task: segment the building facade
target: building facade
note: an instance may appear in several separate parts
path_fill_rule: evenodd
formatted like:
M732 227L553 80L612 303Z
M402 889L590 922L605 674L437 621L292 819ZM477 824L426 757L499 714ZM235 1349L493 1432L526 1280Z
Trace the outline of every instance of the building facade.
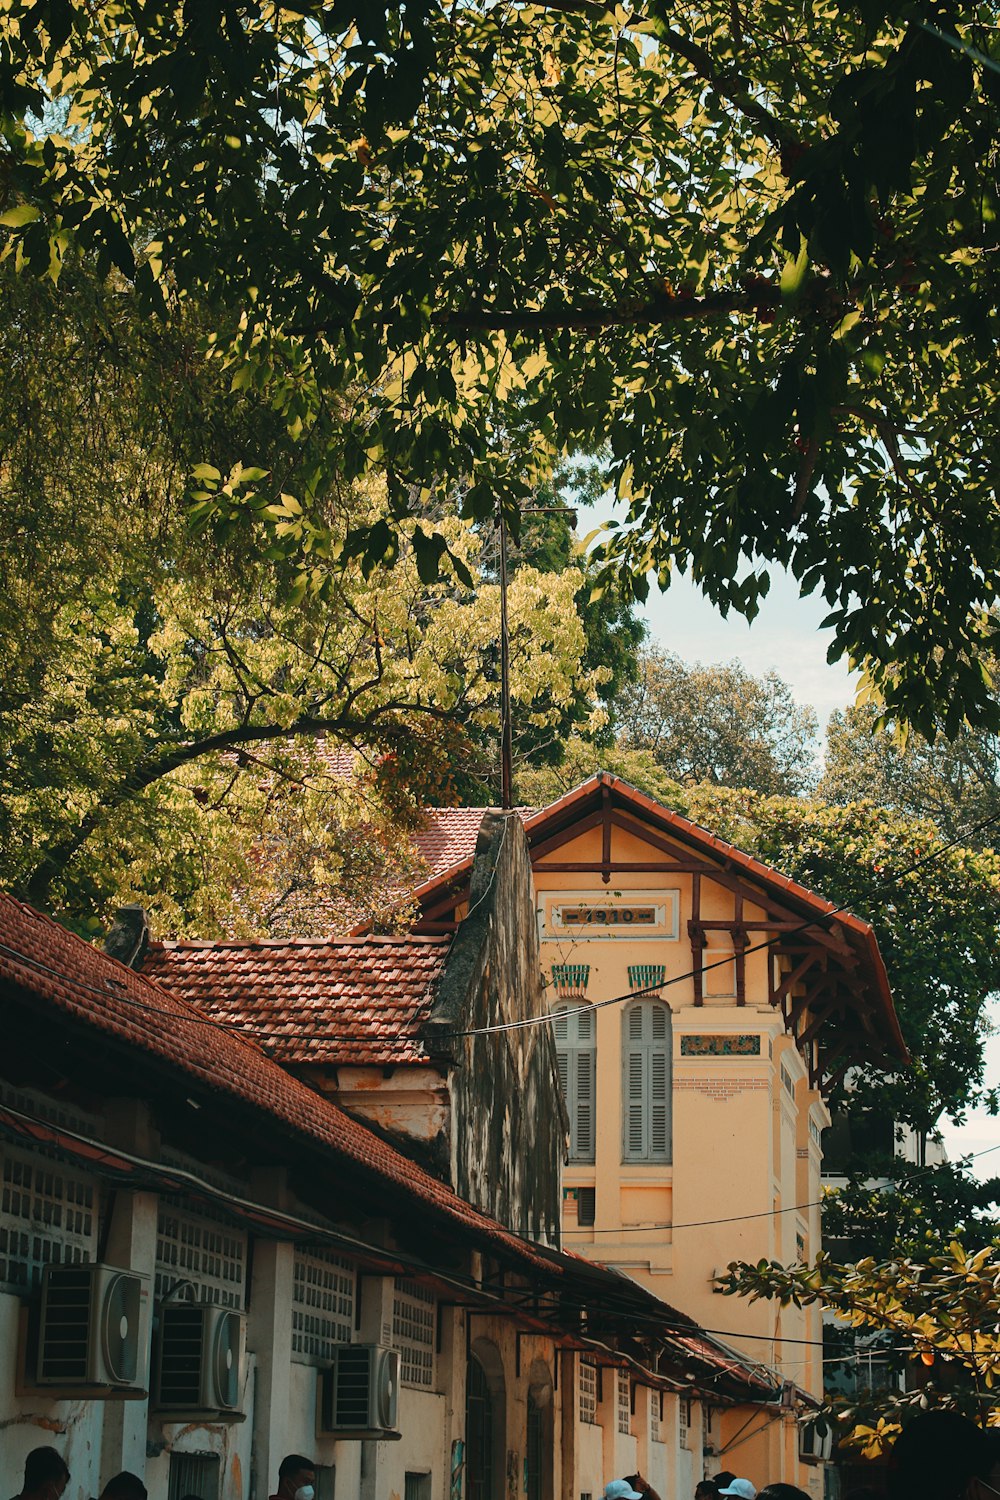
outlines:
M782 1395L774 1378L626 1276L556 1249L566 1120L558 1095L556 1051L547 1025L501 1031L460 1023L463 1004L482 1018L519 1004L527 1021L541 989L523 955L537 951L530 901L510 933L511 899L527 890L526 844L485 837L486 870L472 879L480 900L450 976L437 944L411 944L425 965L442 964L428 1002L438 1021L431 1056L399 1065L422 1074L444 1122L423 1134L426 1151L536 1234L516 1232L392 1143L387 1125L353 1117L317 1085L316 1061L282 1067L270 1054L291 1023L285 1011L257 1017L259 1042L8 897L0 896L0 994L5 1040L0 1067L0 1467L14 1486L28 1451L54 1444L71 1467L70 1500L86 1500L123 1468L143 1477L153 1500L258 1500L274 1491L281 1456L299 1450L317 1462L320 1500L349 1496L369 1500L574 1500L598 1494L607 1478L641 1468L665 1496L680 1493L697 1464L684 1459L702 1433L700 1410L770 1410ZM361 1067L391 1078L396 1063L371 1062L389 1042L360 1017L339 1032ZM400 990L397 949L364 948L373 986ZM299 1020L295 1043L309 1051L320 1026ZM290 983L302 1001L306 977L300 948ZM256 980L231 981L232 1005L245 1002ZM123 941L124 956L137 961L144 943ZM479 1074L501 1068L502 1089Z
M722 1298L715 1278L734 1260L811 1261L820 1247L822 1135L830 1123L823 1090L857 1057L906 1057L872 928L611 776L600 774L544 810L519 810L531 851L540 950L570 1128L562 1229L566 1247L626 1273L768 1364L794 1392L823 1393L820 1312ZM719 1412L689 1447L709 1473L725 1468L747 1474L758 1483L779 1477L819 1494L823 1483L789 1399L785 1408L748 1425L739 1411ZM417 892L421 910L415 933L438 934L466 910L470 809L432 812L421 845L435 873Z

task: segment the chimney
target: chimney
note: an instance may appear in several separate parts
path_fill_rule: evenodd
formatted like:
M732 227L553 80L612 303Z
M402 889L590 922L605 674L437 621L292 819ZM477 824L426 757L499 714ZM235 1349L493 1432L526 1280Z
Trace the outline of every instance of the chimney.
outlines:
M147 913L142 906L131 904L119 908L103 945L105 953L132 969L140 969L148 948L150 939L150 927Z

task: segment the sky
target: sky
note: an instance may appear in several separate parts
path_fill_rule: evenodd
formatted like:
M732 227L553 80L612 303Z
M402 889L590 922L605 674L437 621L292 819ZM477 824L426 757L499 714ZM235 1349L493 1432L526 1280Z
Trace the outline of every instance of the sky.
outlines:
M790 687L797 702L814 707L822 736L829 714L852 703L860 681L843 662L828 664L825 656L833 633L820 627L828 607L820 597L801 599L794 578L773 569L771 590L752 626L734 614L725 620L692 583L678 574L664 593L653 582L648 600L641 610L653 641L689 662L716 663L739 659L747 670L758 676L773 668ZM942 1133L949 1158L986 1152L970 1163L971 1169L981 1179L1000 1174L1000 1119L983 1111L971 1111L962 1127L943 1124ZM994 1033L987 1043L986 1087L1000 1088L1000 1003L991 1006L990 1017ZM580 513L578 524L580 535L600 524L608 510L599 506Z

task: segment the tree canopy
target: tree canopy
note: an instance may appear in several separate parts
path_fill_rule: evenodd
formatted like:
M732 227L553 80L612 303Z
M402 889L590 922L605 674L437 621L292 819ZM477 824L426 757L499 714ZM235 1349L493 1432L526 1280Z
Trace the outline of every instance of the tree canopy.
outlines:
M882 723L876 706L864 703L832 716L828 726L824 773L818 790L826 800L845 803L863 797L913 816L931 819L944 835L972 843L996 844L1000 834L1000 742L993 731L965 727L950 740L940 735L930 741L916 732L905 735Z
M129 284L72 261L56 289L0 267L7 316L0 322L0 648L7 666L0 689L0 883L88 931L100 924L116 901L137 898L154 911L161 930L217 934L286 930L310 890L323 900L324 931L419 876L413 860L399 870L400 832L421 802L455 800L463 780L489 785L496 767L499 711L499 587L481 568L482 537L472 524L447 515L438 522L463 576L446 566L425 582L410 525L400 532L395 570L317 559L305 581L260 534L228 526L218 510L195 536L181 506L200 441L209 432L226 470L195 464L194 490L258 503L264 474L238 458L252 440L282 482L312 484L316 448L297 440L253 390L232 394L216 363L198 358L196 307L164 326L141 319ZM576 600L586 589L583 563L545 574L525 559L510 582L511 687L516 721L530 745L603 715L599 695L611 671L588 663L599 650L600 629L591 642ZM330 537L385 513L384 487L371 477L323 490L324 524ZM282 525L301 527L301 509L289 491ZM336 752L350 746L363 752L360 774Z
M955 1241L923 1257L897 1256L888 1260L868 1257L851 1264L839 1264L822 1253L811 1266L784 1267L774 1262L732 1263L720 1287L724 1292L800 1306L819 1305L863 1340L874 1341L877 1355L895 1372L909 1375L904 1388L891 1379L878 1391L859 1391L858 1396L833 1403L833 1412L844 1424L846 1438L862 1447L865 1457L878 1456L889 1445L909 1416L930 1405L959 1410L983 1425L995 1422L1000 1413L996 1390L1000 1379L1000 1258L995 1245L970 1249Z
M374 466L388 474L387 514L331 531L311 484L293 490L306 521L274 538L306 573L317 552L374 561L392 553L401 527L427 577L447 548L430 496L481 520L502 504L511 521L563 452L607 448L607 477L630 510L607 544L608 565L630 568L638 590L686 566L719 606L753 615L776 563L828 600L837 650L868 670L889 707L925 730L1000 719L979 656L994 637L1000 534L996 501L998 292L996 147L1000 68L994 8L978 0L832 0L799 13L779 0L608 8L598 0L507 6L488 0L417 0L412 4L141 0L3 0L0 64L3 158L0 216L19 267L55 279L74 245L130 278L150 311L167 320L192 295L211 310L202 342L238 391L258 390L297 437L331 423L322 464L353 481ZM210 514L278 528L284 519L220 487L198 502ZM206 433L203 460L227 473ZM244 464L269 467L250 444Z
M637 681L620 693L614 716L623 747L648 751L668 775L685 784L707 783L752 790L765 795L791 795L807 791L814 780L816 717L812 709L795 704L788 687L774 670L757 679L737 661L711 666L684 663L676 654L654 648L642 653Z

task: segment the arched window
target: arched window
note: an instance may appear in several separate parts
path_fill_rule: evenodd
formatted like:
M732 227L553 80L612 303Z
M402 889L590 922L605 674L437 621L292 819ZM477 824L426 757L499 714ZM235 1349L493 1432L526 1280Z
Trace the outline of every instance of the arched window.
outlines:
M476 1339L469 1355L466 1384L466 1469L465 1500L504 1500L505 1423L505 1385L501 1357L495 1345L484 1339Z
M535 1360L530 1369L527 1397L524 1487L527 1500L552 1500L554 1432L553 1411L553 1382L547 1366L542 1360Z
M658 1000L641 1000L628 1007L623 1018L623 1161L671 1162L671 1017L669 1007Z
M595 1012L586 1010L570 1013L566 1006L556 1012L553 1027L560 1083L570 1122L570 1161L593 1162L595 1158L596 1053L595 1042Z

